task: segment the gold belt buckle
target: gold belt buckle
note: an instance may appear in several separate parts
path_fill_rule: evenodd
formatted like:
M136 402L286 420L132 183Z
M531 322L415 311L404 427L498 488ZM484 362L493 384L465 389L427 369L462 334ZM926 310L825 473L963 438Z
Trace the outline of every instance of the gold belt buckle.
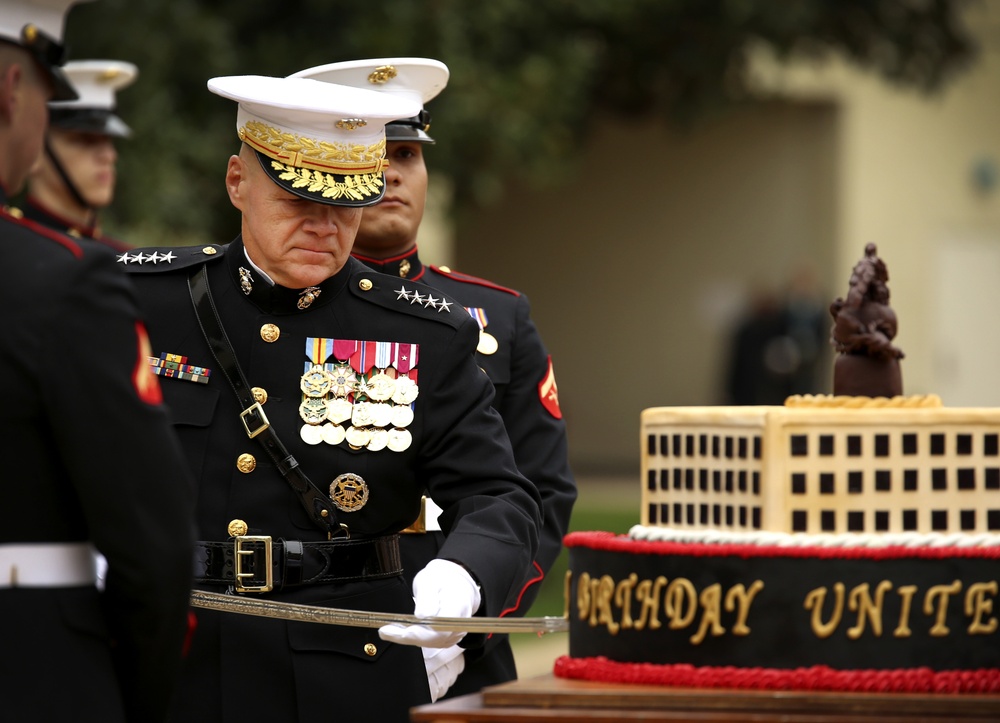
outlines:
M234 566L235 586L236 592L256 592L260 593L272 591L273 586L272 557L271 536L235 536L234 541ZM244 549L244 543L260 543L264 545L265 582L261 585L244 584L244 580L248 578L253 579L256 574L248 572L243 572L243 559L248 556L255 556L259 550L249 549ZM258 570L258 565L254 564L254 569Z
M400 531L402 534L422 534L426 533L426 496L421 496L420 512L416 520L406 528Z

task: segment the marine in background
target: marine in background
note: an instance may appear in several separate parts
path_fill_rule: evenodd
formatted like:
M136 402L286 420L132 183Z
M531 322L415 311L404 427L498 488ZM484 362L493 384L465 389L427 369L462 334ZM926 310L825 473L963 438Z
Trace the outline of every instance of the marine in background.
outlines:
M76 100L53 100L49 105L50 123L42 155L28 178L27 195L23 210L27 218L74 237L91 238L120 252L130 247L125 242L102 234L100 213L113 202L117 179L117 140L131 137L131 128L116 114L117 93L135 81L139 70L131 63L114 60L80 60L67 63L64 70L79 96Z
M484 279L423 263L418 253L417 240L429 184L423 149L435 142L429 133L431 117L425 106L444 89L450 75L447 67L437 60L420 58L384 58L338 62L301 71L293 76L375 90L390 97L408 97L421 104L421 111L413 117L390 122L386 127L387 150L386 191L381 202L365 208L352 254L371 268L404 281L420 282L421 286L408 287L415 303L440 291L457 300L480 328L475 361L486 373L497 391L492 405L502 416L519 471L536 486L542 499L544 523L540 531L539 548L518 601L503 614L524 616L536 597L542 581L559 554L577 494L576 483L568 462L566 431L551 358L530 315L530 306L526 295ZM514 658L507 635L493 635L485 647L474 652L455 648L437 653L439 661L451 656L438 681L451 697L517 678ZM432 498L427 498L419 519L400 540L405 569L410 577L437 554L444 540L439 520L440 508Z

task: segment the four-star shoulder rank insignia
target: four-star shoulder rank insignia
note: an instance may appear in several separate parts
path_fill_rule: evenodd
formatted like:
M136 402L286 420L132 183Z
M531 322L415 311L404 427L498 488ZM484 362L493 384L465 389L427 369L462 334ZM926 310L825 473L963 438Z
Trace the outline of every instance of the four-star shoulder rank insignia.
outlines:
M169 264L176 258L174 254L169 251L165 253L155 252L147 253L137 252L125 252L117 256L117 262L124 264L142 264L149 263L154 264L164 263Z
M431 308L435 309L439 312L451 312L451 306L453 302L448 301L444 298L439 299L434 297L429 293L425 295L420 294L418 290L409 290L402 284L399 289L393 290L397 295L396 299L399 301L404 301L422 306L426 308Z

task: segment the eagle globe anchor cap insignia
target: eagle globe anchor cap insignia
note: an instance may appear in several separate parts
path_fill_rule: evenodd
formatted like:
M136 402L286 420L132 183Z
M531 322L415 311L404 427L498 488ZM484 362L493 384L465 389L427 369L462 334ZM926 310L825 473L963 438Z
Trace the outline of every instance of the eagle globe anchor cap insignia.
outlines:
M386 140L391 141L410 141L433 143L433 139L427 132L430 127L430 113L422 107L434 98L446 87L450 74L446 65L436 59L413 57L398 57L354 60L331 63L302 70L288 77L297 78L308 78L323 82L373 90L388 96L409 98L419 103L418 111L408 117L392 121L386 127Z
M237 133L241 141L253 149L264 171L275 184L291 194L322 204L363 207L378 202L384 194L385 126L389 121L412 116L420 111L419 101L403 96L392 96L370 90L350 87L302 78L279 78L249 75L218 77L208 81L209 91L238 102Z

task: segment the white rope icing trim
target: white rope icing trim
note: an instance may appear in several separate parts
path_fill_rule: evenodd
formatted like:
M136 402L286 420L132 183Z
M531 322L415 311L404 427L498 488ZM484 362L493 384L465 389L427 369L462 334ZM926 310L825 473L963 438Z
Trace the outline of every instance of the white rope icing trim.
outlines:
M1000 534L986 533L942 533L826 534L784 533L774 532L733 532L721 530L687 530L665 527L651 527L635 524L628 533L631 539L652 542L692 543L701 544L730 544L760 546L799 547L857 547L880 548L886 547L929 548L963 548L1000 546Z

